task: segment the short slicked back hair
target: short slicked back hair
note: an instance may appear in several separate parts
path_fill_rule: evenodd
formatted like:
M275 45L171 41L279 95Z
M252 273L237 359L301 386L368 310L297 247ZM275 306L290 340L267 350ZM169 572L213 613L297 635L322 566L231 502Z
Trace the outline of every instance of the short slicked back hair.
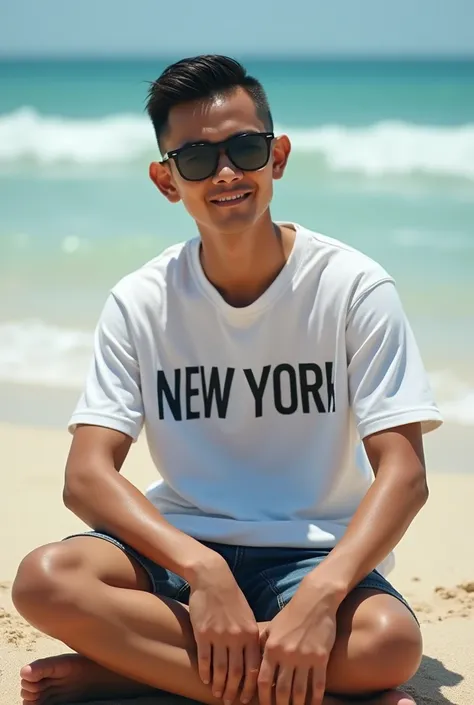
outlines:
M220 94L231 93L240 87L246 91L255 104L257 115L264 124L266 130L273 131L273 121L267 97L262 85L257 79L247 74L246 69L234 59L219 55L202 55L183 59L167 67L158 79L150 85L146 109L153 125L158 145L167 127L169 115L172 108L183 103L209 99Z

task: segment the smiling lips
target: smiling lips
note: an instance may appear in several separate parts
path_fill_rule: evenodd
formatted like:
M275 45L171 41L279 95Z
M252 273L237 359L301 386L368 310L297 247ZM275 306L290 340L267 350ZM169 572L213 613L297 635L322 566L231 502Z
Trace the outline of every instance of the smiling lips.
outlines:
M221 207L223 206L226 207L237 205L247 199L251 194L251 192L245 192L241 193L235 193L227 195L222 195L219 197L211 200L212 203Z

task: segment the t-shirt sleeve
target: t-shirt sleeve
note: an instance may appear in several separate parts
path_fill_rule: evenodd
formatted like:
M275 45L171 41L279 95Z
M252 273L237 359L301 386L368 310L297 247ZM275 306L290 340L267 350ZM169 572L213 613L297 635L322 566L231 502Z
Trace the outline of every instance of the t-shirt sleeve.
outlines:
M87 378L84 391L72 416L68 425L69 431L73 432L78 424L88 424L106 427L123 432L136 440L140 433L144 416L138 360L123 308L114 295L110 294L106 302L95 332L93 357Z
M435 402L417 344L393 281L386 280L374 285L358 296L349 310L346 326L346 344L348 361L349 395L360 438L389 428L410 423L421 422L424 434L442 425L442 418Z

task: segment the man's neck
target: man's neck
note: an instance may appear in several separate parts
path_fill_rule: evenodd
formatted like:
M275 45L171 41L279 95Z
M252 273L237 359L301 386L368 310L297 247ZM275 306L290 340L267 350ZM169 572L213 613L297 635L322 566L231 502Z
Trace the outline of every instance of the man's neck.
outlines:
M289 226L278 226L273 223L269 212L251 229L240 233L221 235L214 233L201 233L201 250L200 255L202 268L210 283L216 288L227 303L236 307L243 307L249 305L259 298L275 279L285 264L292 250L295 238L295 230Z

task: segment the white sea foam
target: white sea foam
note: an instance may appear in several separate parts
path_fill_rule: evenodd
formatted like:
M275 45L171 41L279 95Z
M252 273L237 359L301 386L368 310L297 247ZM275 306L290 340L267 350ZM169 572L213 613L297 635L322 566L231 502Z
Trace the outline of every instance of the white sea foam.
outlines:
M474 123L458 126L439 126L415 125L402 122L385 121L366 127L349 127L342 125L328 125L305 129L287 127L276 130L289 133L295 152L315 154L324 167L337 172L353 172L369 176L402 175L417 173L474 179ZM42 115L33 109L26 107L8 114L0 115L0 165L17 165L23 162L33 163L43 168L60 165L93 166L108 164L126 164L156 156L156 144L150 123L144 116L136 114L120 114L89 120Z
M392 239L398 246L411 249L436 250L443 252L453 252L470 251L474 250L474 240L470 231L462 231L453 229L433 232L433 229L413 228L397 228L392 233Z
M0 381L76 389L81 388L84 382L93 347L93 335L90 333L48 325L39 320L27 320L19 322L7 322L0 325Z
M84 331L56 327L37 320L27 320L0 324L0 381L60 388L81 389L84 383L93 350L93 333ZM468 426L474 426L474 389L451 371L445 370L432 373L430 379L444 419L451 422Z
M32 161L44 166L66 163L82 165L129 162L153 149L154 144L151 131L144 117L124 114L89 120L67 118L59 116L44 116L31 108L23 108L12 113L0 116L0 162Z
M414 125L401 122L384 121L369 127L353 128L342 126L325 126L308 130L289 131L295 149L310 152L320 153L331 170L346 172L360 172L368 176L401 175L420 173L443 176L474 178L474 124L450 127L421 125Z
M474 426L474 389L450 370L435 371L431 376L431 382L442 413L445 421L450 421L461 425Z

